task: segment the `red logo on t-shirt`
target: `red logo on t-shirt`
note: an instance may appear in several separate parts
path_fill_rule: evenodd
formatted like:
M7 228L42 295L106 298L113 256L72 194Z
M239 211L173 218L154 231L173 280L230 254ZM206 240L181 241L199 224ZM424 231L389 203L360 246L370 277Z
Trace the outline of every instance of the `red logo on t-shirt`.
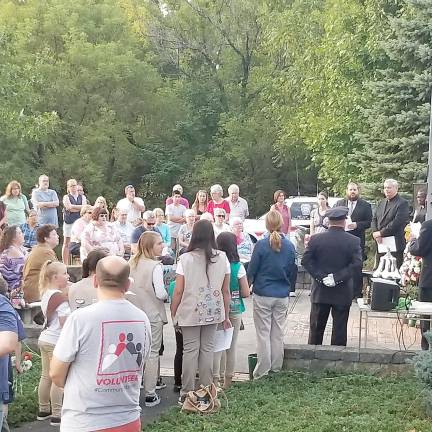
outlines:
M146 329L144 321L109 321L102 323L100 354L97 375L117 375L123 373L139 372L142 369L145 340L142 340L143 334L146 339Z

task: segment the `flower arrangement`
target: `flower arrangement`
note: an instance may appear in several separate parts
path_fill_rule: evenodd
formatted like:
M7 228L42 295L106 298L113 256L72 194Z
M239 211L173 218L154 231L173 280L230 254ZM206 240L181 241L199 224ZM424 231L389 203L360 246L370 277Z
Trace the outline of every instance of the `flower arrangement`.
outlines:
M404 255L404 260L402 265L400 271L401 276L400 285L407 288L412 287L417 288L419 281L421 271L422 263L422 258L415 256L411 255L406 249Z

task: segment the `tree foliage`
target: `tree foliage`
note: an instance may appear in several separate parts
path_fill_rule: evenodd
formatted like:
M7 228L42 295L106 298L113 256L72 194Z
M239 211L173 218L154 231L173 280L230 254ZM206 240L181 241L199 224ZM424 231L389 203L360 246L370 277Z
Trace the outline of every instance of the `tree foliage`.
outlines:
M384 176L399 177L406 184L423 176L430 81L430 0L211 0L75 0L5 0L0 5L0 137L3 159L0 171L1 184L17 177L28 191L42 172L50 174L53 187L62 192L67 178L74 177L83 181L91 199L102 193L113 203L118 199L125 184L134 183L149 205L158 204L174 183L181 182L188 197L218 181L225 187L235 181L257 215L269 208L274 189L283 188L290 194L312 194L324 186L340 194L349 179L360 179L375 184Z
M424 181L426 177L431 92L432 88L432 24L432 2L427 0L408 0L401 15L390 20L391 37L382 44L387 60L387 67L377 71L375 79L367 83L372 103L363 110L367 128L358 136L362 146L358 156L364 160L363 177L372 187L387 177L396 177L400 180L405 191L411 192L413 182Z

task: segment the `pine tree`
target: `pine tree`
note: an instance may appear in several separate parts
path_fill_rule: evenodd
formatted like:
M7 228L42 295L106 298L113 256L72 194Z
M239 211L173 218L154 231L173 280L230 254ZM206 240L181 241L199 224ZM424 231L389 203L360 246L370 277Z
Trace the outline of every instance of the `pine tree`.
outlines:
M430 103L432 82L432 0L407 0L406 5L400 17L390 18L391 37L382 43L385 55L384 62L386 67L378 72L375 80L366 84L371 97L372 104L364 109L366 128L358 137L362 148L355 156L361 165L363 178L370 188L376 191L381 188L382 180L386 178L395 178L401 182L402 191L411 192L413 182L424 181L426 177Z

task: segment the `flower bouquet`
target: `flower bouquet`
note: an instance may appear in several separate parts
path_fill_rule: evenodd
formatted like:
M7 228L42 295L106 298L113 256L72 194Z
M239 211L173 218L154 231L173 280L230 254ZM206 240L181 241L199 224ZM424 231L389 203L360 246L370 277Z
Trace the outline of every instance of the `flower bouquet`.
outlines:
M408 309L413 301L418 298L418 286L421 272L422 262L422 258L412 255L408 250L408 245L404 252L404 260L400 270L401 277L400 284L404 299L404 305L403 309ZM408 320L408 324L413 328L417 323L416 317L414 316L407 315L405 319Z
M22 378L23 374L30 370L33 365L32 361L33 357L33 353L27 351L22 353L22 361L17 367L16 362L17 360L15 356L11 357L12 366L15 368L18 373L15 377L13 384L13 389L15 394L19 393L22 394L23 392L23 387Z

